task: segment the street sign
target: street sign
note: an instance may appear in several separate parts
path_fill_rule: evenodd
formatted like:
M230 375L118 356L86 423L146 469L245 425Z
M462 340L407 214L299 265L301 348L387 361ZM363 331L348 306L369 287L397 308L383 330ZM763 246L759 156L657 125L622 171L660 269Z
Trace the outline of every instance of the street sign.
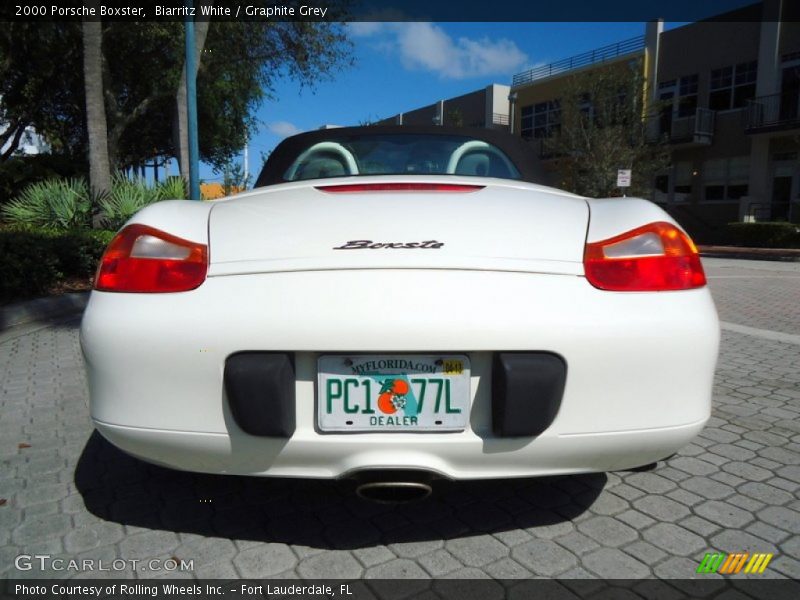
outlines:
M631 175L632 171L629 169L619 169L617 176L617 187L630 187L631 183Z

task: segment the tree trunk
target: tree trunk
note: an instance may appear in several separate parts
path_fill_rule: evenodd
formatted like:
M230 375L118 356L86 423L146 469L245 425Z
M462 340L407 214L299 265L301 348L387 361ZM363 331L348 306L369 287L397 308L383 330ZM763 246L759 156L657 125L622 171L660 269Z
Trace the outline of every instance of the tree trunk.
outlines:
M176 96L176 110L173 122L173 134L175 138L176 157L178 161L180 173L185 181L189 182L189 155L188 132L187 97L186 85L187 79L185 64ZM208 32L210 22L207 20L195 22L195 66L199 68L202 52Z
M107 128L103 86L102 51L102 22L84 20L82 26L82 36L84 56L84 79L86 103L87 127L89 146L90 183L92 192L95 196L107 193L110 189L111 176L108 151Z

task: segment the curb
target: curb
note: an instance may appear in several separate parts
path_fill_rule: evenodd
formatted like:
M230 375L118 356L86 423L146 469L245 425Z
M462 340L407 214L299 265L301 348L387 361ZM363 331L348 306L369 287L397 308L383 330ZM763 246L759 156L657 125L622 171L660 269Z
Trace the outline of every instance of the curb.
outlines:
M71 292L59 296L39 298L34 300L16 303L0 308L0 332L16 326L83 311L88 301L89 292Z
M700 245L698 248L702 257L717 258L725 258L757 260L793 262L800 262L800 249L753 248L744 247L722 246L710 246Z

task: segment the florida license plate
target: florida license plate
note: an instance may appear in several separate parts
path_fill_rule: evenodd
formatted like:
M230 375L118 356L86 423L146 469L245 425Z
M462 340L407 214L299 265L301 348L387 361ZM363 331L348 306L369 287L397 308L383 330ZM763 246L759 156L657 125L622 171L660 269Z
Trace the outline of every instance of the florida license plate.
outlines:
M390 431L463 431L469 418L470 398L470 366L468 357L461 355L325 355L318 359L318 426L321 431L381 432Z

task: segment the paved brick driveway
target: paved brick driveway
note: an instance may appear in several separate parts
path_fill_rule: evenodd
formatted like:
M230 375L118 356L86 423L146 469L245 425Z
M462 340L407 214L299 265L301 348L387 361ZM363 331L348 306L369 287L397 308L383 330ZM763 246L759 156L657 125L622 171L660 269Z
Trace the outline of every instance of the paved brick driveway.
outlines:
M46 569L16 570L13 559L20 554L102 559L193 559L193 572L154 572L128 566L119 572L84 573L80 576L292 577L405 578L443 577L688 578L707 550L772 552L776 555L764 576L800 578L800 264L758 263L709 259L706 264L723 323L723 347L716 380L714 418L698 439L652 471L514 481L444 484L431 501L390 508L357 500L343 484L191 475L149 466L121 454L98 437L89 426L76 317L55 324L22 326L0 334L0 497L7 500L0 508L0 577L74 576Z

